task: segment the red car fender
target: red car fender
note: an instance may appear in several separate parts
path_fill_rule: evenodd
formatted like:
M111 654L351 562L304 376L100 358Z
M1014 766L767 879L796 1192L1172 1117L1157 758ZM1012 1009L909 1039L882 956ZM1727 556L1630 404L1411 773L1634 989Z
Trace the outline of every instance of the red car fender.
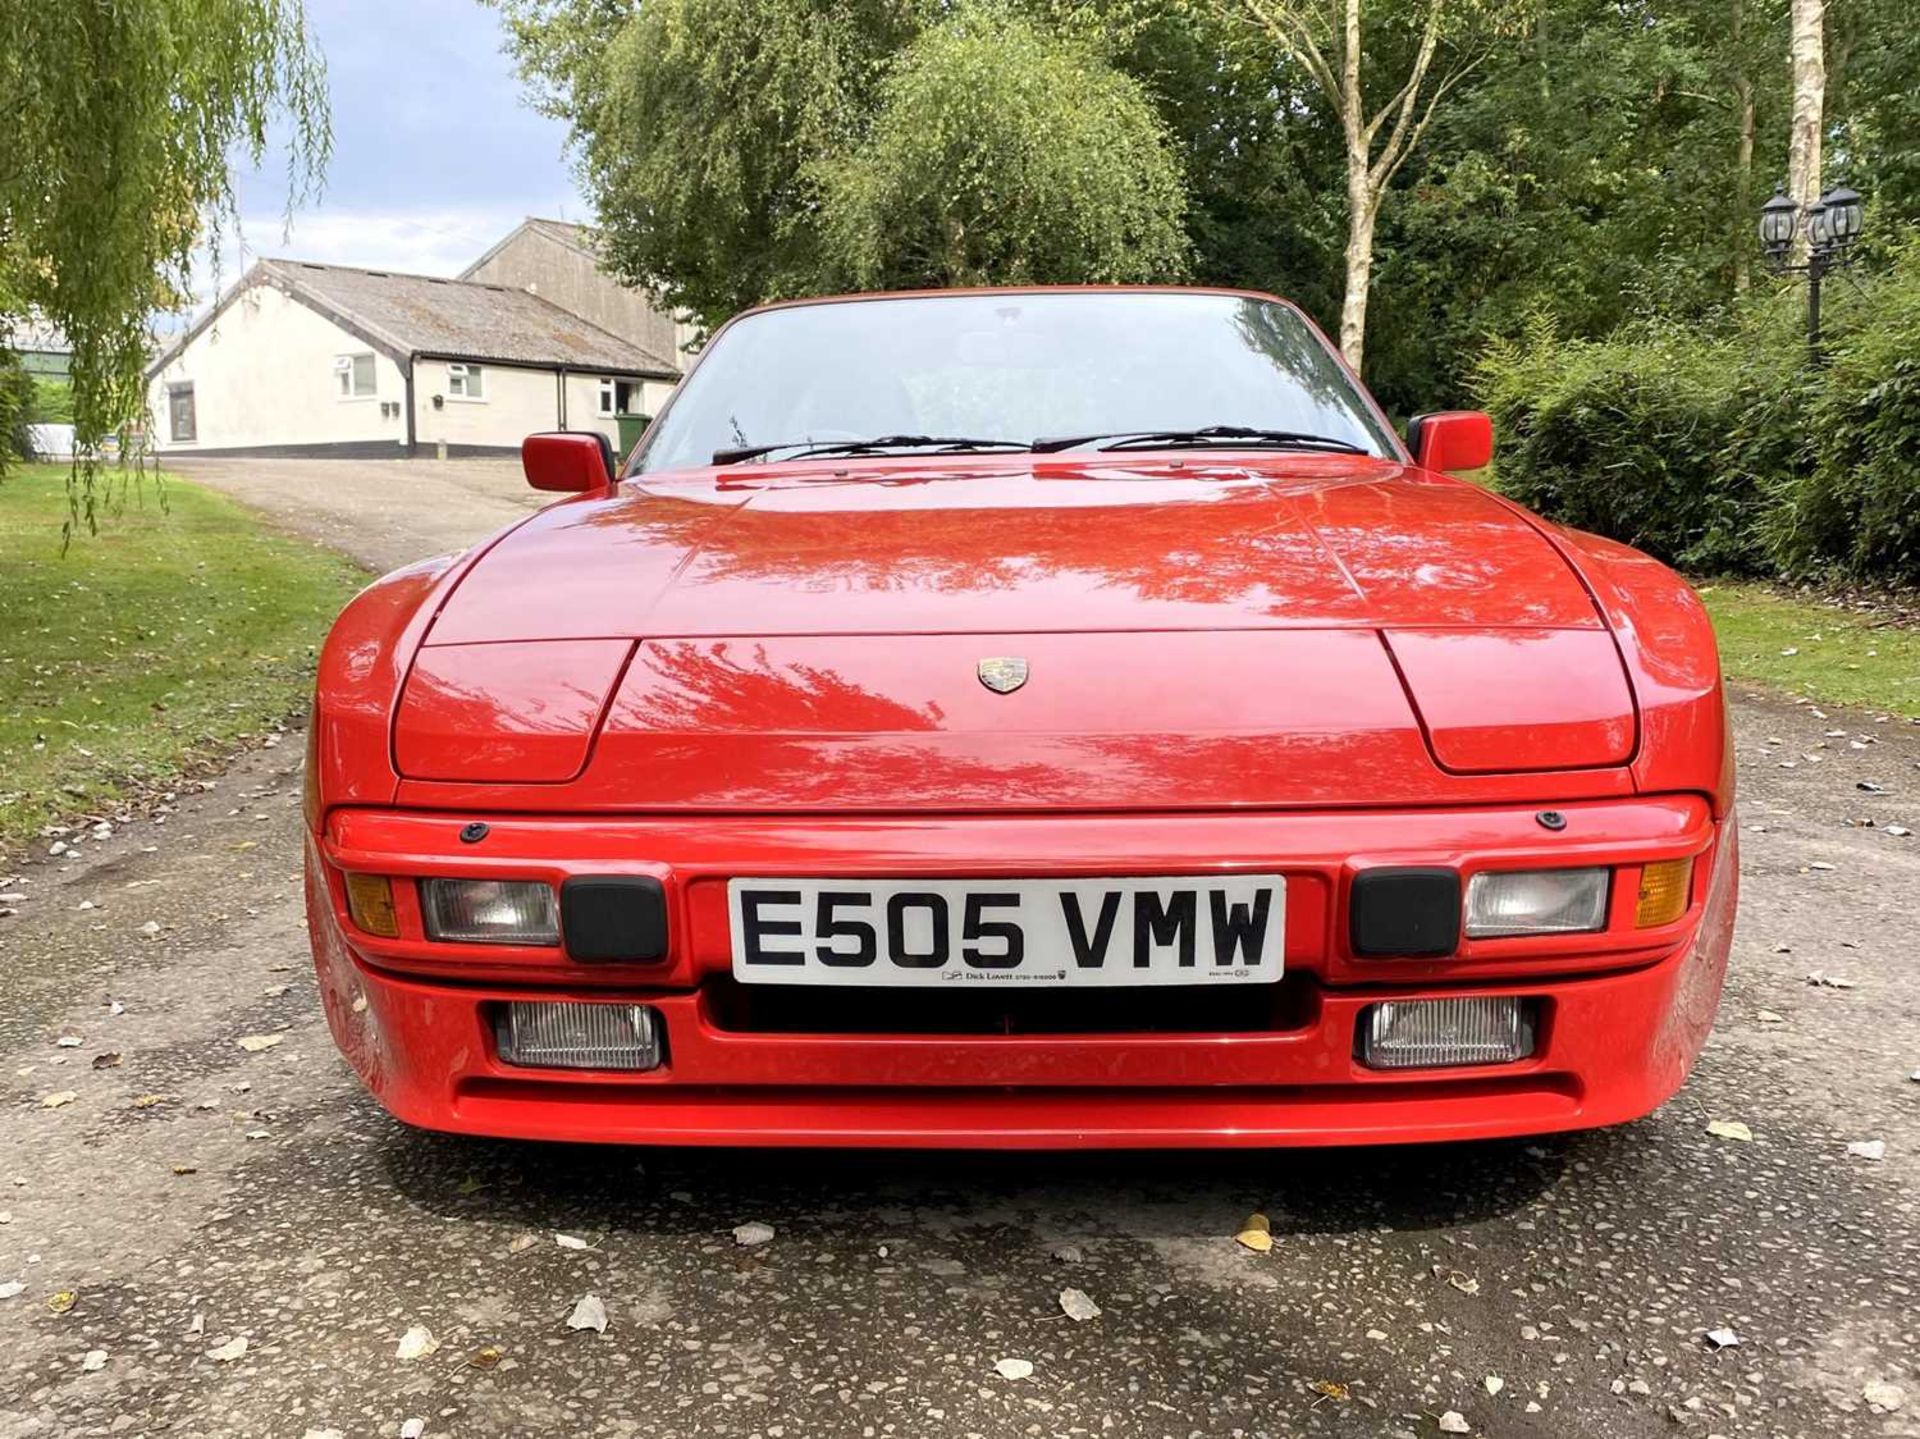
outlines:
M1690 791L1708 795L1717 819L1732 813L1735 792L1734 753L1716 636L1703 603L1685 580L1661 562L1624 544L1585 532L1544 525L1541 530L1559 547L1587 585L1619 645L1640 712L1641 742L1632 770L1636 786L1643 793Z
M441 555L395 570L361 591L344 609L325 640L319 658L314 702L309 721L303 795L306 824L316 835L323 830L326 808L346 804L384 805L393 802L399 781L391 753L390 722L414 654L442 600L474 556Z

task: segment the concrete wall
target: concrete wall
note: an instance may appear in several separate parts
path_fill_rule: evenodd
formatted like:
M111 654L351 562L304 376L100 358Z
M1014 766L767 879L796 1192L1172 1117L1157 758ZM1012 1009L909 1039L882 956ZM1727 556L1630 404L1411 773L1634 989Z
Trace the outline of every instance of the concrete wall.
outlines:
M603 273L592 257L536 228L522 228L495 253L467 275L468 279L526 289L684 369L688 360L682 347L691 341L693 330L657 308L647 292L623 286Z
M181 453L236 448L278 448L351 444L365 451L390 443L396 456L405 452L404 386L400 368L384 354L375 352L375 395L340 399L333 365L338 356L368 353L373 348L270 285L256 285L247 290L149 383L153 441L160 451ZM192 443L173 442L168 407L169 383L192 381L198 433ZM393 407L383 419L382 401Z

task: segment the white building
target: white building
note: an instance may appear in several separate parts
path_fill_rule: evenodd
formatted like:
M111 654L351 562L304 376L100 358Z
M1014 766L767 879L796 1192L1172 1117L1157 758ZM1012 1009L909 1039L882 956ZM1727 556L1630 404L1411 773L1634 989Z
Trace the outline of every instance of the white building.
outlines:
M422 276L287 260L262 260L155 360L148 372L154 446L161 454L251 454L390 457L512 453L531 432L557 429L600 430L624 453L680 377L674 360L521 285ZM638 312L657 315L642 297L600 276L600 283L637 301Z

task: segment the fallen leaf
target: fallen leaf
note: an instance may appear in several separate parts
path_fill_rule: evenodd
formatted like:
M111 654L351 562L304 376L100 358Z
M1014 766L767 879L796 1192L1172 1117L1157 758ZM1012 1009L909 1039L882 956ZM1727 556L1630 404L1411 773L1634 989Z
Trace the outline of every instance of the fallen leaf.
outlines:
M1707 1133L1721 1138L1749 1142L1755 1138L1751 1130L1745 1123L1737 1121L1713 1120L1706 1127Z
M1018 1381L1030 1378L1035 1370L1031 1361L1018 1358L1002 1358L995 1363L996 1372L1004 1379L1011 1381Z
M1458 1269L1443 1270L1436 1265L1436 1273L1444 1273L1444 1278L1449 1285L1464 1294L1473 1295L1478 1293L1480 1287L1477 1279Z
M1343 1402L1352 1398L1349 1386L1338 1381L1323 1379L1319 1379L1311 1382L1309 1387L1317 1394L1323 1397Z
M1077 1288L1066 1288L1059 1295L1060 1307L1069 1318L1076 1322L1084 1322L1099 1317L1103 1311L1085 1292Z
M1736 1332L1729 1328L1719 1328L1709 1331L1705 1336L1707 1340L1716 1350L1732 1347L1738 1347L1741 1342Z
M226 1363L238 1360L248 1351L249 1341L244 1335L232 1339L207 1351L207 1357L217 1362Z
M106 1052L94 1056L91 1062L91 1067L95 1070L102 1070L119 1066L122 1062L122 1055L116 1052Z
M1247 1249L1261 1253L1269 1252L1273 1245L1270 1221L1264 1213L1256 1211L1248 1216L1235 1236L1235 1241Z
M1863 1397L1869 1405L1882 1412L1887 1412L1900 1408L1904 1402L1905 1393L1899 1386L1883 1381L1870 1381L1863 1388Z
M732 1232L738 1246L753 1247L770 1242L775 1236L775 1231L772 1226L756 1221L737 1225Z
M588 1293L579 1300L566 1321L567 1327L574 1330L590 1329L599 1334L604 1334L608 1324L608 1318L604 1304L597 1296Z
M469 1359L469 1366L488 1371L498 1365L505 1352L499 1346L487 1345L476 1351Z
M197 1167L189 1165L173 1165L171 1171L175 1176L183 1177L197 1174Z
M396 1359L410 1361L429 1356L439 1348L439 1342L426 1326L414 1325L407 1330L398 1343L395 1355Z
M1439 1432L1454 1434L1467 1434L1472 1431L1465 1417L1457 1411L1450 1410L1442 1414L1437 1421Z
M135 1097L131 1104L134 1109L145 1109L154 1107L168 1102L168 1097L161 1094L146 1094Z
M78 1297L76 1292L63 1290L55 1293L47 1301L47 1307L52 1314L63 1315L71 1311L75 1306Z
M1884 1140L1875 1139L1868 1141L1854 1141L1847 1144L1847 1152L1850 1156L1871 1161L1881 1161L1885 1158L1886 1145Z
M538 1242L537 1236L530 1234L521 1234L510 1241L507 1247L509 1254L516 1254L524 1251Z
M41 1102L41 1107L48 1109L56 1109L74 1102L78 1097L77 1092L69 1090L52 1093L44 1097Z
M256 1053L278 1046L284 1039L284 1035L275 1034L271 1035L254 1035L244 1036L236 1040L237 1045L249 1053Z

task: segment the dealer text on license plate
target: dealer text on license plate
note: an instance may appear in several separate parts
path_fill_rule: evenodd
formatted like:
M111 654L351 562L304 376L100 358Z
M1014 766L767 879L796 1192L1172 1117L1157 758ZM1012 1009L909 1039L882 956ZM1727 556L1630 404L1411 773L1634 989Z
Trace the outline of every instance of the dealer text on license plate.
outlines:
M870 986L1004 985L1109 987L1274 981L1283 972L1284 877L1260 875L1004 880L810 880L742 877L729 882L733 975L746 983Z

